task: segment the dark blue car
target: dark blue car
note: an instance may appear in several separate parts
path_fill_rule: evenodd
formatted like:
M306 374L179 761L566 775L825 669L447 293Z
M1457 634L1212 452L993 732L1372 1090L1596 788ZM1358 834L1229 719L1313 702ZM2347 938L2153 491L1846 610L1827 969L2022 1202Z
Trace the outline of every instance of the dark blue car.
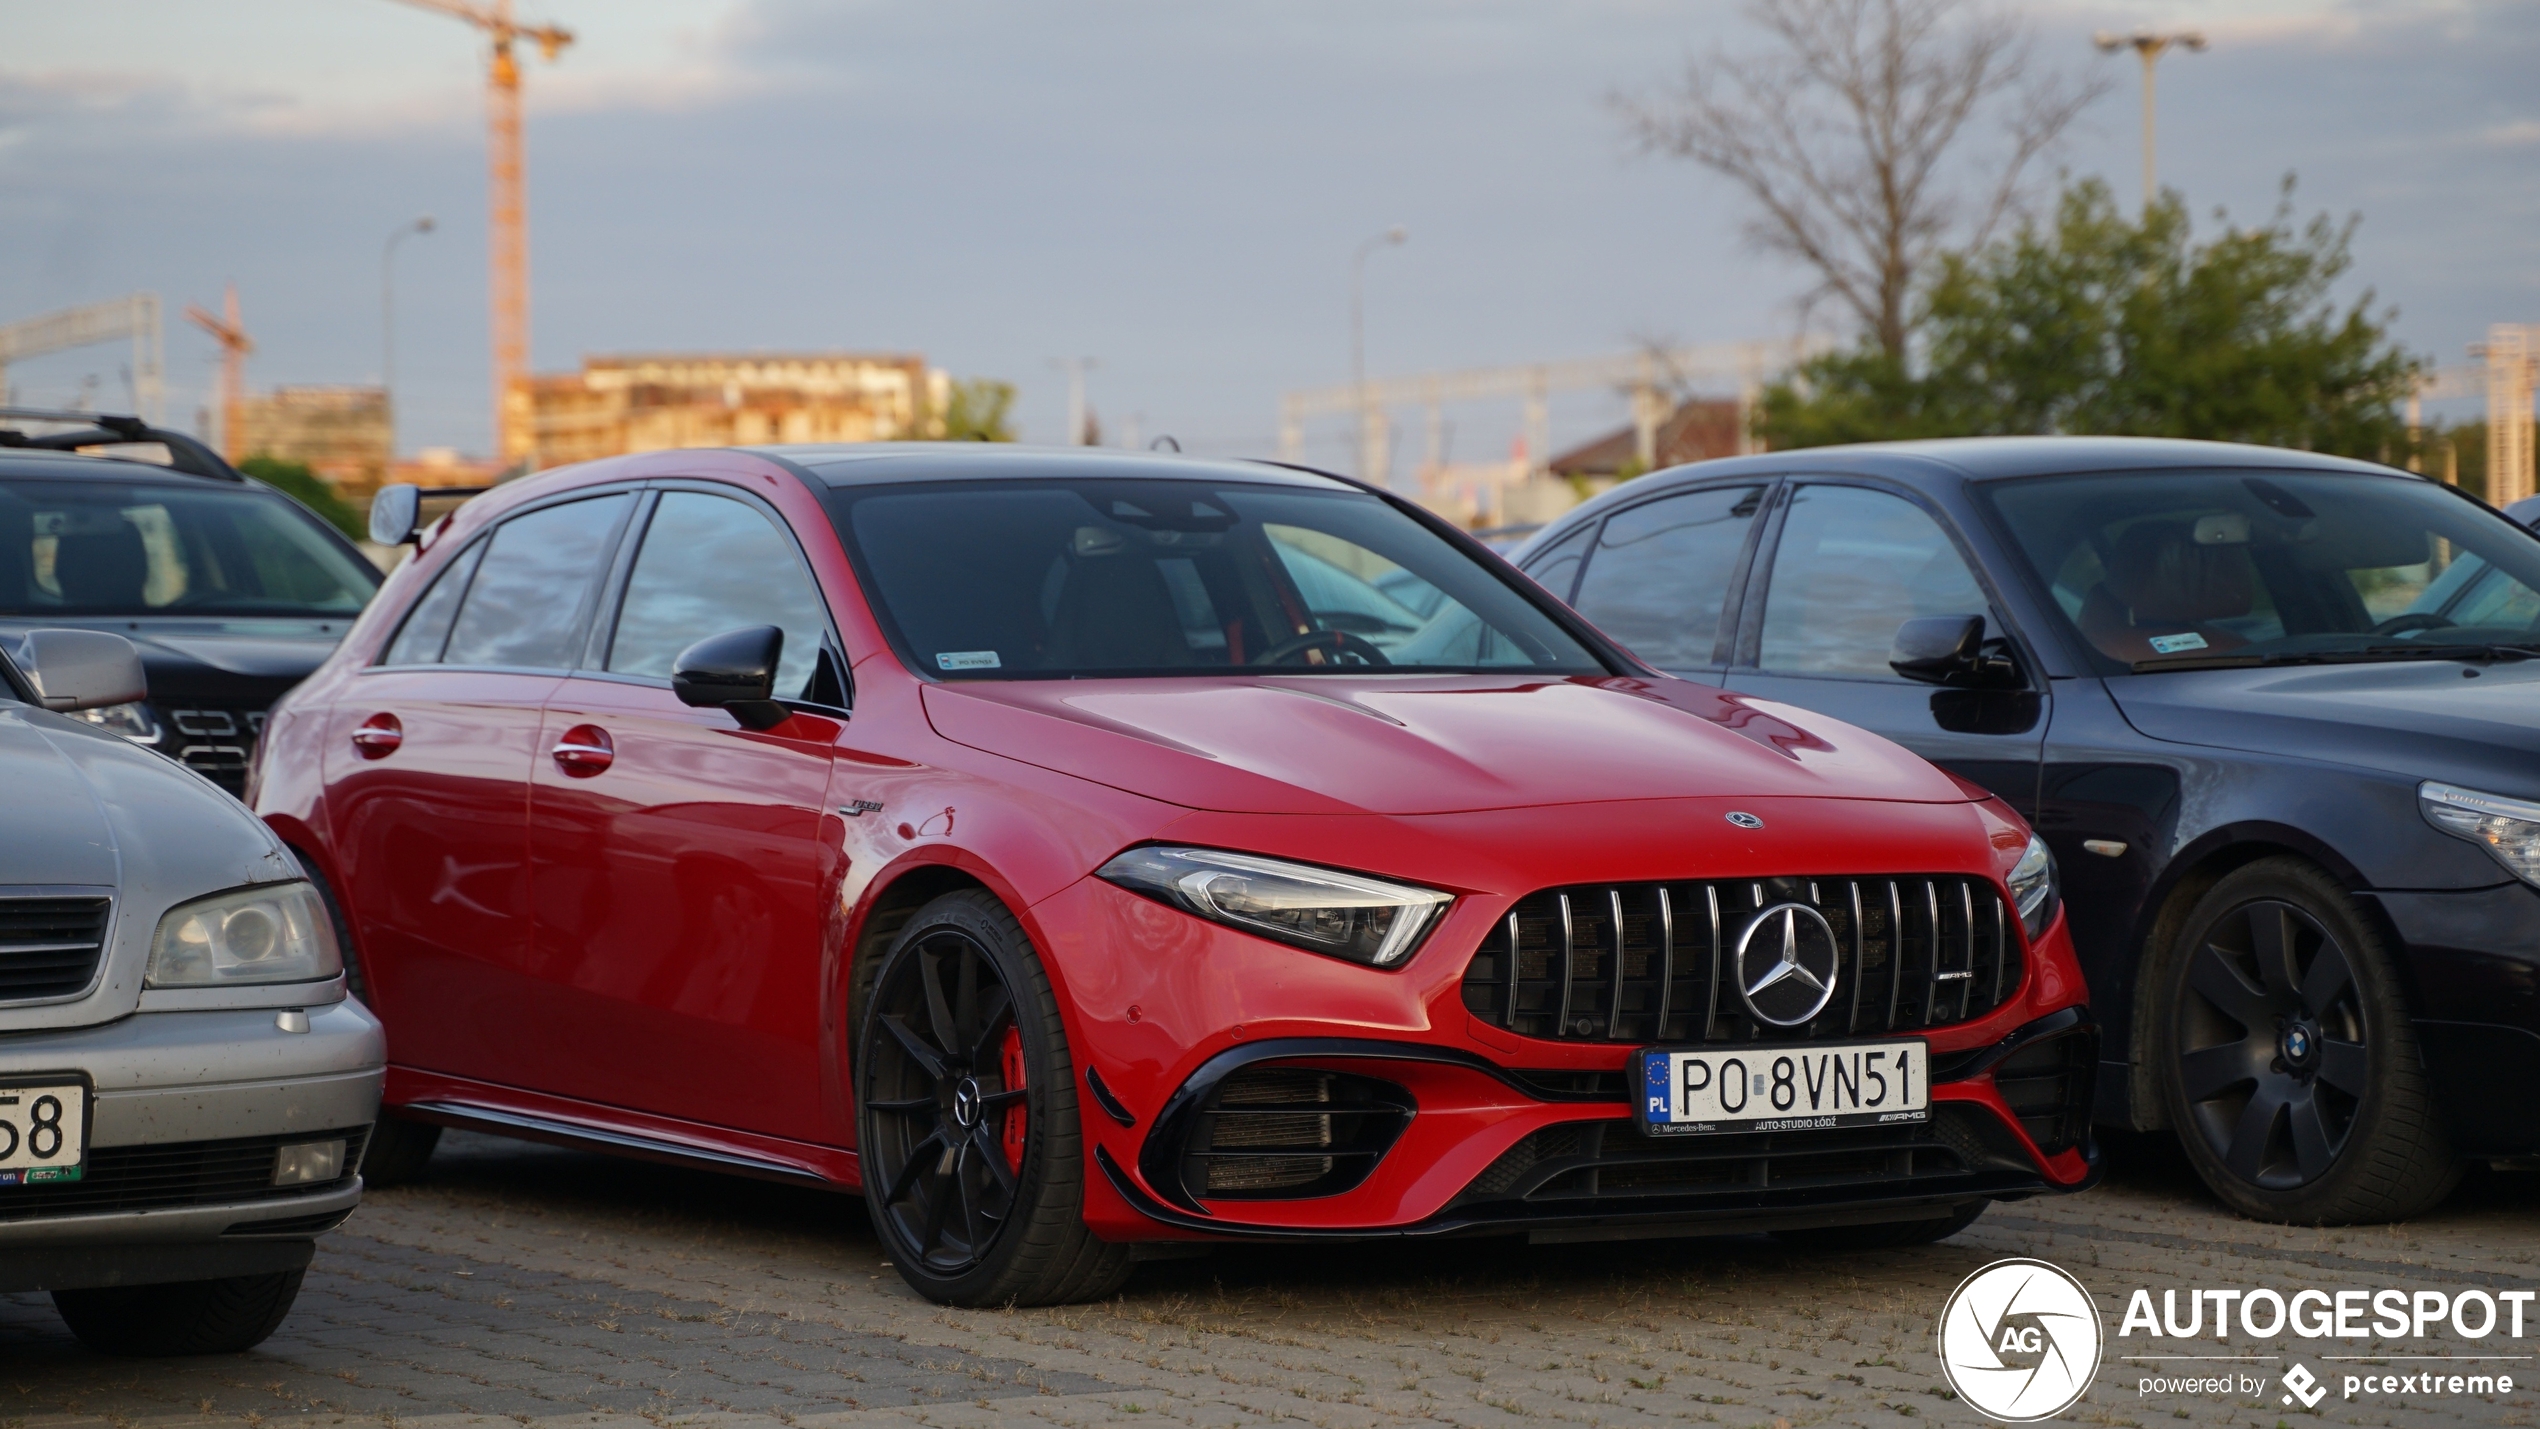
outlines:
M2235 445L2128 439L2009 438L1805 450L1699 463L1628 482L1544 528L1514 558L1611 636L1665 670L1872 729L1993 791L2034 822L2056 855L2103 1040L2095 1106L2103 1125L2174 1130L2215 1193L2245 1214L2305 1224L2405 1217L2440 1200L2468 1160L2540 1153L2540 750L2540 542L2530 531L2443 484L2362 462Z

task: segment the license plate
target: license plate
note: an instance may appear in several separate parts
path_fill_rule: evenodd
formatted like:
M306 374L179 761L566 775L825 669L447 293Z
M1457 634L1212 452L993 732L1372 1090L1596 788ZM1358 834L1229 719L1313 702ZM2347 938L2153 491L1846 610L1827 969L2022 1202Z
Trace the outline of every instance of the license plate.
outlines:
M74 1079L71 1073L0 1081L0 1188L80 1180L86 1145L89 1088L84 1079Z
M1649 1047L1637 1053L1641 1129L1657 1136L1828 1129L1928 1121L1928 1049L1919 1039L1692 1050Z

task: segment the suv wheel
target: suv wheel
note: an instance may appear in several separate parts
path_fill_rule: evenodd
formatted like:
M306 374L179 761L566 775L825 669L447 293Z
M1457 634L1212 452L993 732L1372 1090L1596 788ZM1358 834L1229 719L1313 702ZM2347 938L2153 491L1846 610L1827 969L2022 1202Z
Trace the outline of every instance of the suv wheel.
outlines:
M55 1306L76 1337L89 1348L110 1355L159 1357L243 1352L265 1340L291 1310L305 1273L298 1270L195 1282L54 1291Z
M388 1188L419 1180L444 1131L440 1125L400 1119L383 1111L372 1128L359 1168L365 1187Z
M1084 1226L1081 1213L1085 1166L1072 1067L1057 1004L1038 958L1011 912L985 891L967 890L936 897L908 921L885 956L864 1006L855 1067L864 1191L870 1217L893 1265L918 1292L939 1302L972 1307L1061 1303L1106 1295L1126 1279L1132 1265L1129 1247L1104 1244Z
M2462 1171L2440 1128L2412 1027L2385 945L2338 882L2307 860L2274 856L2223 877L2192 909L2164 970L2160 1004L2171 1011L2162 1066L2165 1098L2185 1151L2207 1185L2233 1209L2257 1219L2308 1224L2395 1220L2427 1210L2447 1195Z

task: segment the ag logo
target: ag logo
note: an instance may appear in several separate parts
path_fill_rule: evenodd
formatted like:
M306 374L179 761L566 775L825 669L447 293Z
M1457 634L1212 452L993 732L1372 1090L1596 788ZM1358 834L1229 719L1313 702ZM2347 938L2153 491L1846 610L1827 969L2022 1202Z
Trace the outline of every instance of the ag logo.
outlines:
M1985 1416L2008 1422L2030 1422L2054 1417L2077 1402L2089 1387L2102 1355L2104 1328L2087 1291L2067 1272L2043 1261L2011 1258L1986 1266L1960 1283L1945 1305L1938 1334L1940 1360L1950 1384L1964 1402Z

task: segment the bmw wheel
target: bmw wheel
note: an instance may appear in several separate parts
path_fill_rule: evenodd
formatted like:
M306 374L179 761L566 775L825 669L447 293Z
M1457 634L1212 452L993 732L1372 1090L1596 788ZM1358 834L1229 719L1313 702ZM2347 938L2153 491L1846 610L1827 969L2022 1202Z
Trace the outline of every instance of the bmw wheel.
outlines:
M915 1290L938 1302L967 1306L1061 1303L1106 1295L1130 1273L1131 1250L1096 1239L1082 1221L1085 1163L1072 1064L1053 992L1023 929L1002 904L982 890L946 893L923 907L899 932L865 1000L856 1061L860 1156L867 1207L891 1262Z
M2428 1209L2448 1194L2461 1172L2441 1128L2410 1021L2384 944L2336 880L2303 859L2275 856L2228 874L2195 905L2164 969L2161 1006L2168 1009L2165 1092L2171 1118L2190 1160L2215 1194L2244 1215L2287 1223L2324 1224L2402 1219Z

